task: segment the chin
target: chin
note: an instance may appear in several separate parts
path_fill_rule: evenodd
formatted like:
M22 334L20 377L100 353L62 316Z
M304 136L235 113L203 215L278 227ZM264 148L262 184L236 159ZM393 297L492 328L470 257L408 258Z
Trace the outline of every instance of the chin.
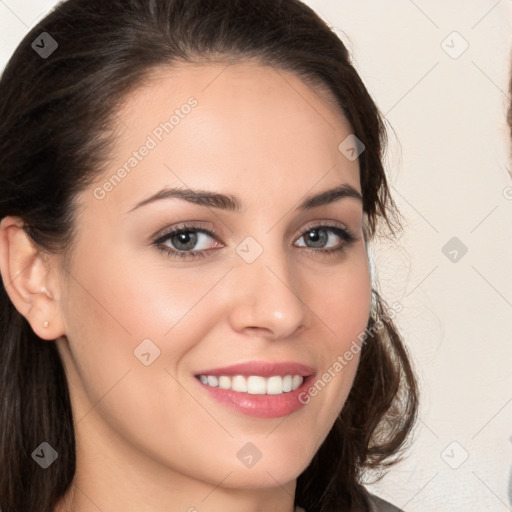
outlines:
M300 465L300 467L291 465L286 462L268 464L264 466L261 460L258 464L252 468L237 468L223 483L223 487L235 489L269 489L278 486L283 486L297 479L300 474L306 469L307 463Z
M267 488L285 484L296 479L308 466L315 453L313 451L314 447L308 443L293 442L290 447L285 447L281 444L276 446L275 448L270 445L266 448L261 448L261 458L250 467L246 467L241 463L236 465L232 468L233 474L227 479L226 483L234 487L259 488Z

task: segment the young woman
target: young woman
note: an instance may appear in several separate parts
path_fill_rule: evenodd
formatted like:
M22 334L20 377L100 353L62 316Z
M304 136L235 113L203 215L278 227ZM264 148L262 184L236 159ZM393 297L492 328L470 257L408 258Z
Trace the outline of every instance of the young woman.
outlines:
M71 0L61 3L26 36L11 58L0 80L0 268L3 285L0 294L0 505L3 512L110 512L359 511L398 510L364 489L366 471L379 471L396 460L414 423L417 405L416 383L406 350L392 320L401 305L387 306L372 285L366 249L380 224L396 229L398 216L389 192L381 160L385 135L379 112L352 65L345 46L312 10L297 0Z

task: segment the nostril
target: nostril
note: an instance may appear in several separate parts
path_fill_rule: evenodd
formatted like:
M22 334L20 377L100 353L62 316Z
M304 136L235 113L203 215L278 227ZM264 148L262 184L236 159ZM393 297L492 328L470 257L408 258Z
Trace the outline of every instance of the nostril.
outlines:
M245 329L251 336L258 337L273 341L279 339L279 335L275 333L272 329L256 326L247 326Z

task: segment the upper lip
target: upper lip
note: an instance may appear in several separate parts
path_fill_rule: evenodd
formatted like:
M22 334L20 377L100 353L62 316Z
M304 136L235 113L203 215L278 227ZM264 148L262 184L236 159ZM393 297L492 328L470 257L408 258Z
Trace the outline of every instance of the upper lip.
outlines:
M196 375L204 375L227 376L244 375L246 376L255 375L264 377L290 375L299 375L305 377L315 374L315 370L311 367L303 364L290 361L277 362L253 361L227 366L204 370L197 372Z

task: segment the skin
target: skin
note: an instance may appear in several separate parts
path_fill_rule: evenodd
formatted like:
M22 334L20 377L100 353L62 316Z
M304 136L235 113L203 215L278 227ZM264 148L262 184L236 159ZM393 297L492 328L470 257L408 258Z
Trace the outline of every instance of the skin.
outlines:
M306 197L345 183L361 193L358 162L347 159L337 148L352 131L348 122L330 101L292 73L248 62L221 64L186 65L157 71L146 85L132 93L117 114L116 131L120 136L102 178L78 197L77 238L67 268L59 255L45 255L26 238L18 218L5 217L0 224L1 274L12 301L42 339L57 343L69 383L77 444L77 469L73 485L57 510L78 512L151 511L247 512L268 511L292 512L296 480L311 461L342 408L352 384L358 362L357 354L308 404L288 416L266 419L243 415L213 400L194 380L198 370L254 360L299 362L315 367L319 379L366 327L370 305L370 280L365 242L361 200L349 197L302 212L295 208ZM146 140L147 136L193 95L199 104L118 184L101 200L94 197L94 188L104 184ZM163 254L152 244L164 230L185 223L217 231L217 239L203 235L199 248L207 248L205 258L182 259ZM161 200L128 212L139 202L166 186L200 189L235 195L243 205L240 213L196 205L180 199ZM308 228L325 224L348 228L357 240L332 255L307 245ZM146 367L134 355L134 350L147 337L160 349L160 356ZM250 265L236 252L236 247L250 235L264 252ZM249 441L263 454L260 460L248 469L236 454ZM328 248L345 244L335 233L329 231Z

